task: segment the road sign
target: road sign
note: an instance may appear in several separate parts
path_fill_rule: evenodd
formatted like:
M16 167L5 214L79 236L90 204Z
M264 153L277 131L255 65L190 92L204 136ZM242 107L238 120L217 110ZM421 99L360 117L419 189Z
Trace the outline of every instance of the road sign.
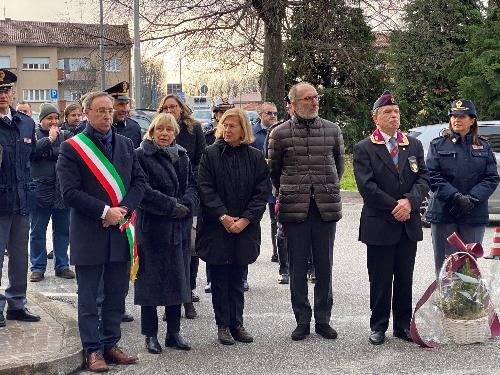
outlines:
M208 93L208 89L207 85L202 85L204 86L201 86L200 90L201 94L206 95Z
M57 101L58 97L58 90L56 89L51 89L50 91L51 101L53 101L53 102Z
M185 102L185 93L183 91L179 91L178 93L177 91L177 96L183 101Z

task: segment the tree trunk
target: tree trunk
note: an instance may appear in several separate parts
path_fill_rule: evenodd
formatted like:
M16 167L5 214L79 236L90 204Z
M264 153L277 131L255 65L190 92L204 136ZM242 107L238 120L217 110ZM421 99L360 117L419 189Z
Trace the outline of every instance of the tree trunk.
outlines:
M285 16L286 0L253 0L252 5L257 11L265 26L265 40L264 49L263 68L261 80L261 90L262 100L274 102L281 111L281 104L285 93L283 59L282 22Z

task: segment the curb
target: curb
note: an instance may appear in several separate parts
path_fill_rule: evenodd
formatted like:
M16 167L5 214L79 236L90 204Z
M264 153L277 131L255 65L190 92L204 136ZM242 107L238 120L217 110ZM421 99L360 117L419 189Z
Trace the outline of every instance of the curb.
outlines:
M62 312L58 302L53 301L39 293L34 292L30 292L27 297L31 302L36 304L47 313L58 323L63 327L63 334L61 338L62 345L60 346L63 348L60 352L54 353L52 357L41 357L39 362L16 363L11 367L6 367L0 368L0 375L61 375L74 373L76 371L82 369L84 358L79 335L78 325L76 320Z

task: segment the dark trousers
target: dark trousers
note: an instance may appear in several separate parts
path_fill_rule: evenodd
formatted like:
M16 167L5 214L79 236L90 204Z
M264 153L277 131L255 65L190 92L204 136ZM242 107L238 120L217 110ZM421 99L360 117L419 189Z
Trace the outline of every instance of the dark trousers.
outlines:
M268 203L268 208L271 224L271 237L273 249L273 255L277 255L278 251L277 246L277 242L276 238L277 232L277 220L275 212L275 203Z
M7 302L9 310L16 310L25 309L26 301L28 258L29 220L28 215L11 214L13 215L0 215L0 285L1 283L4 254L6 248L8 255L8 275L9 285L5 290L5 294L0 293L0 312L4 312L3 311Z
M279 275L288 275L289 273L288 253L287 246L286 238L282 230L278 230L276 236L277 249L278 253L279 267Z
M54 256L54 267L55 271L61 271L69 268L68 250L69 240L70 208L63 209L47 208L38 207L31 213L30 222L30 248L31 272L46 272L47 259L46 236L47 229L50 218L52 218L52 232Z
M190 265L190 284L191 290L195 290L196 288L196 282L198 273L199 263L199 257L197 256L191 256Z
M289 260L291 300L297 324L303 324L310 323L312 312L308 297L308 287L307 283L308 261L312 253L316 274L316 282L314 286L314 317L316 323L329 323L333 303L332 290L332 272L333 250L336 228L336 222L326 222L322 221L316 204L311 199L308 215L305 221L300 223L283 223L287 244Z
M217 327L231 327L243 325L244 291L242 281L244 271L248 266L231 264L225 265L217 265L211 264L210 267L212 295L212 301Z
M392 295L393 330L398 331L409 329L412 311L412 281L417 245L417 243L409 240L404 230L402 237L398 243L393 245L377 246L367 245L367 264L370 286L370 306L371 310L370 327L372 331L386 331L388 327L391 308L391 293Z
M446 257L457 251L448 242L446 238L456 231L465 243L482 243L485 231L485 225L474 226L466 224L450 223L432 223L431 226L432 241L434 250L434 256L436 277L438 276L441 268Z
M158 330L158 323L157 306L141 306L141 333L146 336L157 336ZM167 333L180 333L181 305L173 305L171 306L165 306L165 310L167 326Z
M121 337L120 325L122 316L125 309L125 298L128 288L128 262L113 262L100 265L84 266L75 265L76 276L78 288L78 322L82 344L84 350L86 354L97 351L105 353L115 345L117 344ZM99 285L102 279L104 294L101 311L102 316L101 329L99 329L99 319L97 302Z

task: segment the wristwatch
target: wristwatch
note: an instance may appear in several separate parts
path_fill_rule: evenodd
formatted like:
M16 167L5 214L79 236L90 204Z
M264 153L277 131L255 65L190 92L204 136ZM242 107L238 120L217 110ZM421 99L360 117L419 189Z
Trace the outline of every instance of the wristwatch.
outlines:
M223 219L225 219L227 215L225 214L224 214L220 216L219 219L221 222L225 220Z

